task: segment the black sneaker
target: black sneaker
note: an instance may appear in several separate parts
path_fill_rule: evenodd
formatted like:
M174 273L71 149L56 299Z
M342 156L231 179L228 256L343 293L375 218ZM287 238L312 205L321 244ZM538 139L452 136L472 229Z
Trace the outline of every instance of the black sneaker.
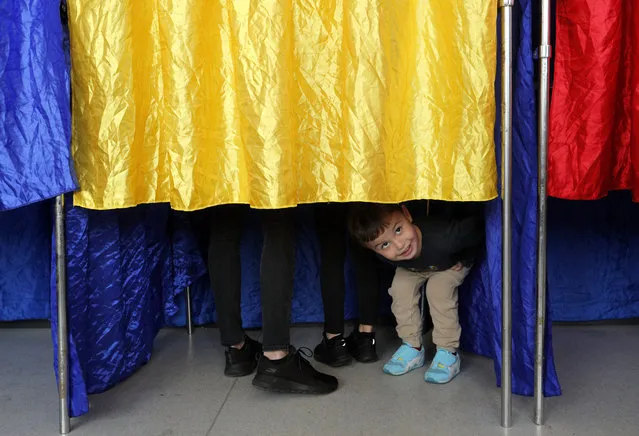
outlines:
M336 390L338 386L338 382L336 378L327 374L322 373L314 369L310 363L302 356L311 357L312 353L307 349L302 349L295 351L294 347L290 347L288 355L282 359L278 360L270 360L263 356L260 358L257 369L257 373L253 380L253 385L260 389L273 392L284 393L325 394L330 393ZM301 350L308 350L308 354L305 353Z
M376 350L375 332L368 333L364 333L354 330L346 339L346 344L349 352L358 362L367 363L374 362L379 359Z
M348 351L346 342L342 335L337 336L329 339L323 333L323 339L321 343L317 345L314 351L314 356L316 361L335 367L339 367L348 365L352 362L352 358Z
M262 352L262 344L254 340L247 336L245 336L245 342L243 347L239 349L228 347L225 353L226 361L224 372L225 375L231 377L239 377L249 375L256 369L259 357Z

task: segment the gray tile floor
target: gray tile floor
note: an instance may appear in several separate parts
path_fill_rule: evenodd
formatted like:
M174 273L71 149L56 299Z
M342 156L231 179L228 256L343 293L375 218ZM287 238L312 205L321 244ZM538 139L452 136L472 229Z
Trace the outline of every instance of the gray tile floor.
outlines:
M72 435L196 436L215 435L395 435L542 436L639 435L639 326L556 327L554 333L556 360L564 391L564 396L547 400L547 425L539 429L531 423L533 399L513 397L514 427L506 431L498 427L500 394L494 383L492 361L476 356L465 356L462 374L450 385L440 387L424 384L421 370L401 377L386 376L381 371L382 362L366 365L358 364L342 369L321 368L340 377L341 387L335 394L319 397L274 395L255 390L251 385L251 378L229 379L222 376L223 354L216 329L199 328L190 340L183 330L164 330L158 336L152 361L132 377L108 392L91 397L91 413L72 421ZM0 436L56 435L58 428L56 389L52 370L50 332L41 328L5 328L0 333ZM293 340L296 345L314 346L322 331L319 326L293 328ZM391 330L383 330L378 341L382 357L388 359L397 344Z

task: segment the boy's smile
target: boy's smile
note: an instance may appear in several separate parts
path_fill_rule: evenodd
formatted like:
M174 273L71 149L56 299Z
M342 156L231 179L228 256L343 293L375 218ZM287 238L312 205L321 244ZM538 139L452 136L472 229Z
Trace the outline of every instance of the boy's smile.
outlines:
M403 206L401 212L395 212L388 216L384 230L376 239L366 244L367 247L389 260L394 261L404 261L416 258L421 254L422 239L421 230L412 223L412 218L407 209Z

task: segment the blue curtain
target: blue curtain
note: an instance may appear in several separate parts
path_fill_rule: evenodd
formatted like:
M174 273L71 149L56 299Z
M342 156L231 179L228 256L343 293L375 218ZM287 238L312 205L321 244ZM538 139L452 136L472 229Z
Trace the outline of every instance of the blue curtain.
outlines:
M165 316L171 316L177 309L176 298L192 280L204 274L204 266L197 250L197 244L191 239L188 225L180 215L172 214L166 205L147 205L131 209L115 211L89 211L78 208L67 207L67 302L69 333L71 396L70 405L72 416L78 416L88 411L88 394L101 392L125 379L150 359L153 341L159 329L166 323ZM52 273L51 289L53 342L57 351L57 338L55 334L57 323L55 279ZM55 257L51 256L52 270L55 271ZM57 372L57 353L54 364Z
M33 0L28 2L15 0L0 2L0 96L0 183L0 211L17 208L75 190L77 185L70 155L70 120L69 73L63 45L63 29L60 17L60 0Z
M50 253L50 239L51 229L50 202L40 202L25 207L0 213L0 321L8 321L38 319L48 319L50 311L49 303Z
M59 0L33 0L28 2L12 0L0 2L0 127L0 322L27 319L45 319L49 317L48 287L50 271L50 204L42 201L77 188L69 151L70 123L69 73L65 56L63 29L60 18Z
M548 238L548 277L552 319L556 321L580 321L609 320L639 317L639 211L639 204L632 203L630 192L616 192L599 201L570 201L554 199L549 200Z

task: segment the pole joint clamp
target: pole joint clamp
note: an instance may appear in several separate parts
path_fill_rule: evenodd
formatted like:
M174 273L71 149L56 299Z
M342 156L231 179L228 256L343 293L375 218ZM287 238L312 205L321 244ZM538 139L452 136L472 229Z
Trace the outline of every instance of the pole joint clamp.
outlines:
M552 57L552 46L550 45L541 45L536 52L536 58L541 59L553 58Z

